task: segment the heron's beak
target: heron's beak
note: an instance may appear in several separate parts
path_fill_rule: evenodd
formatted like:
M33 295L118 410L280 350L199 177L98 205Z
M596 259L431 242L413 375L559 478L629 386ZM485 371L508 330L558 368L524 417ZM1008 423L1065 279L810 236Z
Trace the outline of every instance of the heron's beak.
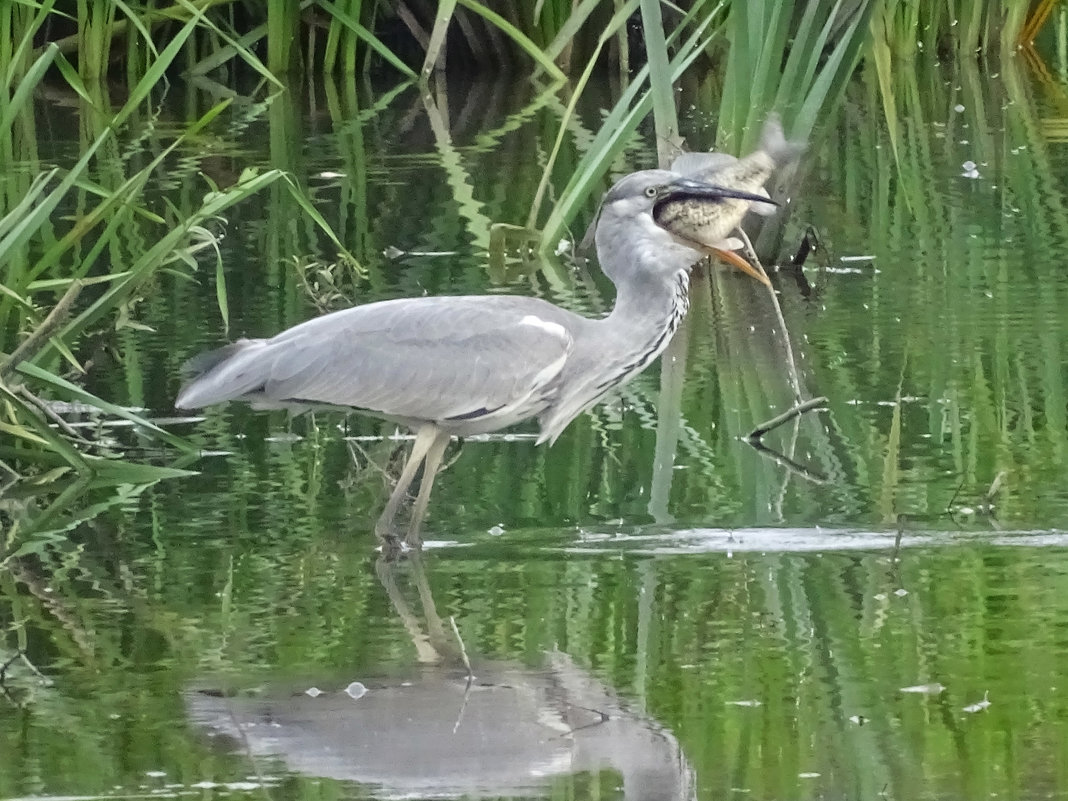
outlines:
M667 189L660 202L669 201L679 201L688 199L703 200L717 200L736 199L754 202L777 204L767 196L686 178L680 178L668 184Z

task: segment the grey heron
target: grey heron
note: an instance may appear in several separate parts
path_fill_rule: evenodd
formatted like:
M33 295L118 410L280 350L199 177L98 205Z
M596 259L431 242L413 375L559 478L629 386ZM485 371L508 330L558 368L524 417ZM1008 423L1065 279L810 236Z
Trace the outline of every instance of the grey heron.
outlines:
M554 442L573 419L646 368L666 346L688 308L689 270L709 249L717 247L738 224L751 203L768 203L758 183L750 189L715 185L662 170L646 170L623 177L606 194L594 237L600 264L618 291L613 309L602 319L589 319L535 297L501 295L429 297L388 300L345 309L308 320L267 339L245 339L195 358L186 366L194 375L179 392L175 407L189 410L236 399L267 407L344 407L403 424L416 432L411 452L374 530L383 546L399 546L392 522L421 466L422 476L405 540L412 548L421 545L419 529L442 456L451 437L493 432L536 417L541 427L537 443Z

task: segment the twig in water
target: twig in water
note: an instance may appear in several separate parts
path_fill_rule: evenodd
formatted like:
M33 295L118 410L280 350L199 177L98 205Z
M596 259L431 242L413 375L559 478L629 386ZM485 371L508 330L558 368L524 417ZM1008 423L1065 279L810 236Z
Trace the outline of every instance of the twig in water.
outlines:
M768 458L785 468L790 473L797 475L806 480L816 484L827 484L828 480L826 476L808 468L779 452L767 447L758 439L751 439L747 441L759 454Z
M959 525L954 515L953 510L954 505L965 483L965 478L962 478L961 480L947 504L944 514L950 518L955 525Z
M0 690L3 694L15 707L20 706L6 685L7 671L11 666L22 654L21 649L17 649L12 656L0 666Z
M351 438L346 438L345 441L353 464L359 469L360 465L358 460L357 451L367 463L367 467L373 470L380 475L388 485L393 481L388 472L384 469L374 460L370 456L364 448L357 442Z
M244 754L256 778L262 792L269 801L270 795L254 755L247 735L246 728L238 719L230 701L231 696L224 693L222 696L225 702L226 708L231 724L238 732L244 750Z
M467 671L467 682L465 688L463 701L454 726L453 731L454 735L461 725L469 698L474 678L474 676L464 643L459 631L454 616L449 616L450 624L458 642L460 651L461 658Z
M903 514L897 514L897 529L891 558L892 568L892 572L897 579L897 566L900 562L900 552L904 529L904 524L907 516ZM899 580L897 583L900 584Z
M6 477L0 481L0 496L4 495L5 491L16 483L21 479L21 474L16 471L0 458L0 472Z
M788 329L776 291L769 281L766 288L782 337L783 348L786 355L785 363L793 392L795 403L801 403L801 393L800 380ZM767 280L767 273L763 266L758 259L750 239L743 229L738 227L737 231L743 243L747 258L752 260L756 268Z
M585 711L597 716L599 719L579 726L571 727L569 731L565 734L560 735L560 737L571 737L577 732L607 723L612 719L611 715L601 710L583 706L576 704L569 704L569 707Z
M757 255L754 247L748 235L740 226L737 231L742 242L746 257L758 272L762 274L766 280L768 278L766 269L763 266Z
M821 249L818 232L811 224L806 229L805 233L794 256L790 260L789 265L796 269L802 267L810 254Z
M6 674L11 665L21 656L21 650L17 649L12 656L0 666L0 686L2 686L6 679Z
M985 501L985 506L986 510L993 510L994 502L1002 487L1004 480L1007 475L1007 471L1003 470L997 473L990 486L986 494Z
M783 413L758 426L746 437L750 442L758 441L768 432L813 409L826 407L829 398L820 396L800 403Z
M458 642L462 661L467 671L468 681L468 685L475 679L465 646L453 616L449 616L450 624Z
M86 446L94 447L98 444L83 437L76 431L45 401L34 394L24 385L20 385L15 391L42 412L47 418L52 420L58 428L70 438Z

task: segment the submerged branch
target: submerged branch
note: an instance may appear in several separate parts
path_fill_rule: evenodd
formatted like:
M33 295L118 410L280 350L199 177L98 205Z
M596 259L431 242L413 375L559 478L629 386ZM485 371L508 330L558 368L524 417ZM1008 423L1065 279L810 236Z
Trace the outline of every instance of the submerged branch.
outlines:
M759 440L749 440L749 445L755 449L760 455L770 459L787 470L789 474L793 474L813 483L818 484L827 484L829 480L826 476L802 465L784 454L767 447Z
M811 410L825 407L829 401L826 396L820 396L798 404L788 410L758 426L745 438L751 442L758 441L770 431Z
M20 363L32 357L43 345L68 316L83 287L83 283L79 280L74 280L65 293L42 322L14 351L0 366L0 379L4 379L12 373Z
M463 641L454 617L450 616L449 621L459 646L459 650L462 661L467 671L468 682L473 681L474 676L470 661Z

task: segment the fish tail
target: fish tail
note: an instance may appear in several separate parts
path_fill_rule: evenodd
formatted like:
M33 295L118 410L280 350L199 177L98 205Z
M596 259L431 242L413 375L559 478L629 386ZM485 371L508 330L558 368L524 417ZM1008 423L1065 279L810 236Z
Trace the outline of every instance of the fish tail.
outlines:
M806 148L806 143L800 142L788 141L785 137L780 118L777 113L772 112L767 118L761 134L760 148L779 166L797 158Z

